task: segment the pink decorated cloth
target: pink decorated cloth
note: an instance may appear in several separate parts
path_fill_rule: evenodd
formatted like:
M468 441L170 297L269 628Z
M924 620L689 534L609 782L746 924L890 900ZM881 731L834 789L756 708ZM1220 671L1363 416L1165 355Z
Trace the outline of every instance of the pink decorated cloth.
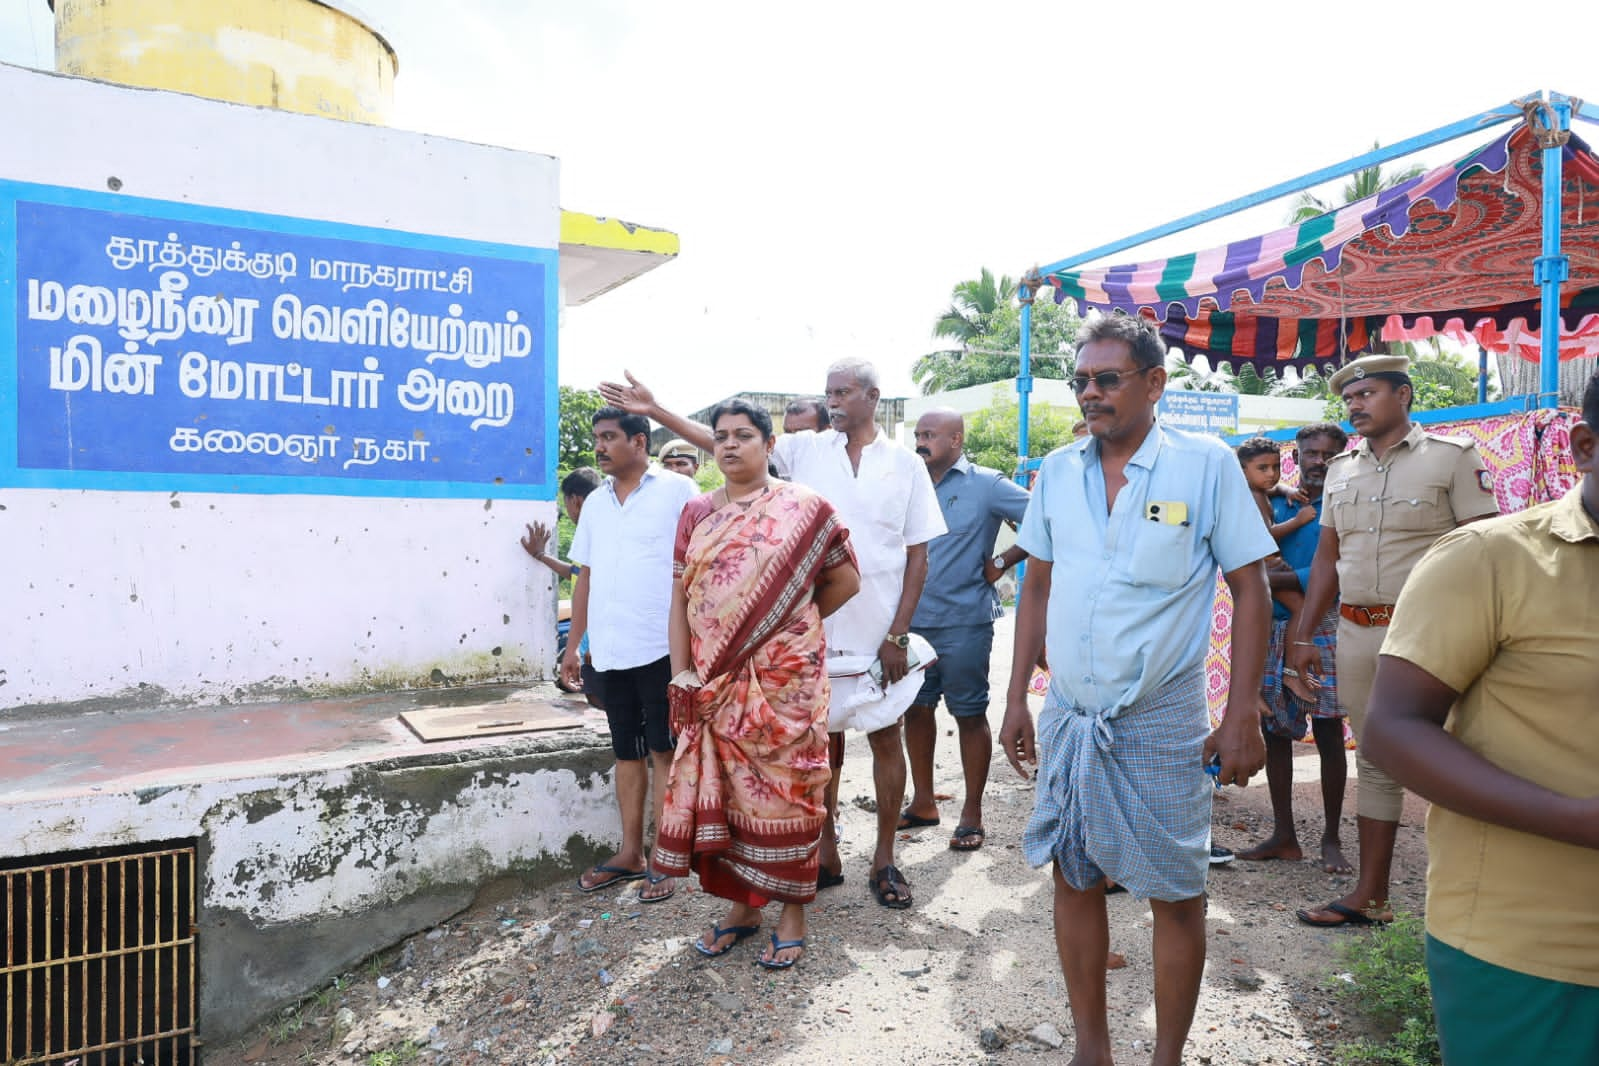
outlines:
M1468 437L1475 442L1493 479L1496 498L1502 513L1510 513L1559 498L1579 481L1570 445L1570 426L1580 418L1574 411L1541 409L1533 411L1474 420L1427 425L1427 431L1443 435ZM1218 590L1206 660L1206 694L1212 723L1219 723L1225 711L1229 688L1230 635L1233 607L1230 594L1218 575ZM1285 449L1283 457L1284 480L1298 483L1291 450ZM1348 446L1354 447L1360 438L1352 437ZM1346 726L1346 741L1353 745Z

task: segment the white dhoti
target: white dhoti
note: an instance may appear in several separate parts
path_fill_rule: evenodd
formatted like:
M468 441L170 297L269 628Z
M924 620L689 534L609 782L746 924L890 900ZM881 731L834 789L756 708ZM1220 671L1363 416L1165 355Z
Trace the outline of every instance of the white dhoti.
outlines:
M828 732L842 732L848 729L870 734L899 720L914 701L924 681L923 673L937 658L932 646L918 634L910 634L909 658L915 663L902 680L884 687L871 673L877 655L828 655L828 670L832 692L828 724Z

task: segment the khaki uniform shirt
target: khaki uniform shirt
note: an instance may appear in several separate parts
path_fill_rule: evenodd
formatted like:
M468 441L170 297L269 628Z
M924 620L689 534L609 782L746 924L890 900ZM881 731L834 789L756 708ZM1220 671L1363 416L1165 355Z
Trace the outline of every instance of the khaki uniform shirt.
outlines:
M1474 444L1467 439L1434 435L1413 424L1408 434L1379 460L1373 455L1367 440L1331 461L1326 477L1321 522L1339 535L1339 595L1343 603L1364 606L1392 605L1410 572L1428 548L1445 533L1470 520L1499 513L1490 477Z
M1599 641L1594 634L1594 595L1599 586L1599 527L1582 508L1580 484L1559 501L1449 533L1417 566L1402 596L1381 653L1409 661L1461 694L1445 726L1460 741L1502 769L1558 793L1579 798L1599 795L1599 731L1594 693L1599 692ZM1599 852L1492 825L1434 804L1427 819L1428 861L1427 929L1439 940L1487 963L1548 979L1599 988Z

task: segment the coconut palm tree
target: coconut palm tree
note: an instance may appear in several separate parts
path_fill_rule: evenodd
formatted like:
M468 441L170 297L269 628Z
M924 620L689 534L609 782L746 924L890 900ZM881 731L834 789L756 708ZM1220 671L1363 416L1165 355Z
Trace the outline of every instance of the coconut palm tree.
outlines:
M1341 191L1339 203L1335 204L1325 201L1309 191L1301 192L1291 208L1289 222L1298 224L1334 210L1338 206L1354 203L1417 177L1426 172L1424 167L1416 165L1391 173L1384 173L1380 165L1374 165L1353 173ZM1373 151L1380 149L1380 142L1373 141Z
M1194 391L1219 392L1294 398L1318 396L1325 387L1320 375L1311 367L1297 380L1281 375L1275 367L1268 366L1262 373L1251 364L1244 362L1236 372L1226 362L1219 362L1208 373L1190 361L1185 361L1180 353L1172 352L1167 357L1168 380L1178 387Z
M1253 365L1245 363L1234 376L1239 394L1292 398L1313 397L1321 387L1315 372L1303 373L1298 381L1278 373L1277 368L1268 365L1263 372L1257 372Z
M1225 364L1217 364L1207 371L1203 369L1193 361L1185 359L1179 351L1169 351L1166 358L1167 379L1174 387L1191 391L1212 392L1236 392L1230 371Z
M933 328L933 335L938 338L953 341L963 349L971 347L973 342L990 331L990 319L1000 309L1008 305L1016 297L1017 283L1009 276L1001 276L997 279L987 267L981 269L979 278L958 283L952 289L950 307L939 316Z

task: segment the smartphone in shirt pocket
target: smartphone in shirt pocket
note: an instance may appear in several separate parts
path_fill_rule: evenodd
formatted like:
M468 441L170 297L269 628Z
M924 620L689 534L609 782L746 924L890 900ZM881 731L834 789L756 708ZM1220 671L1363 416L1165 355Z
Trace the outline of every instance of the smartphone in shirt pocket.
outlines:
M1141 523L1135 534L1128 565L1128 574L1134 584L1166 589L1180 588L1191 574L1194 531L1186 502L1177 500L1160 500L1148 503Z

